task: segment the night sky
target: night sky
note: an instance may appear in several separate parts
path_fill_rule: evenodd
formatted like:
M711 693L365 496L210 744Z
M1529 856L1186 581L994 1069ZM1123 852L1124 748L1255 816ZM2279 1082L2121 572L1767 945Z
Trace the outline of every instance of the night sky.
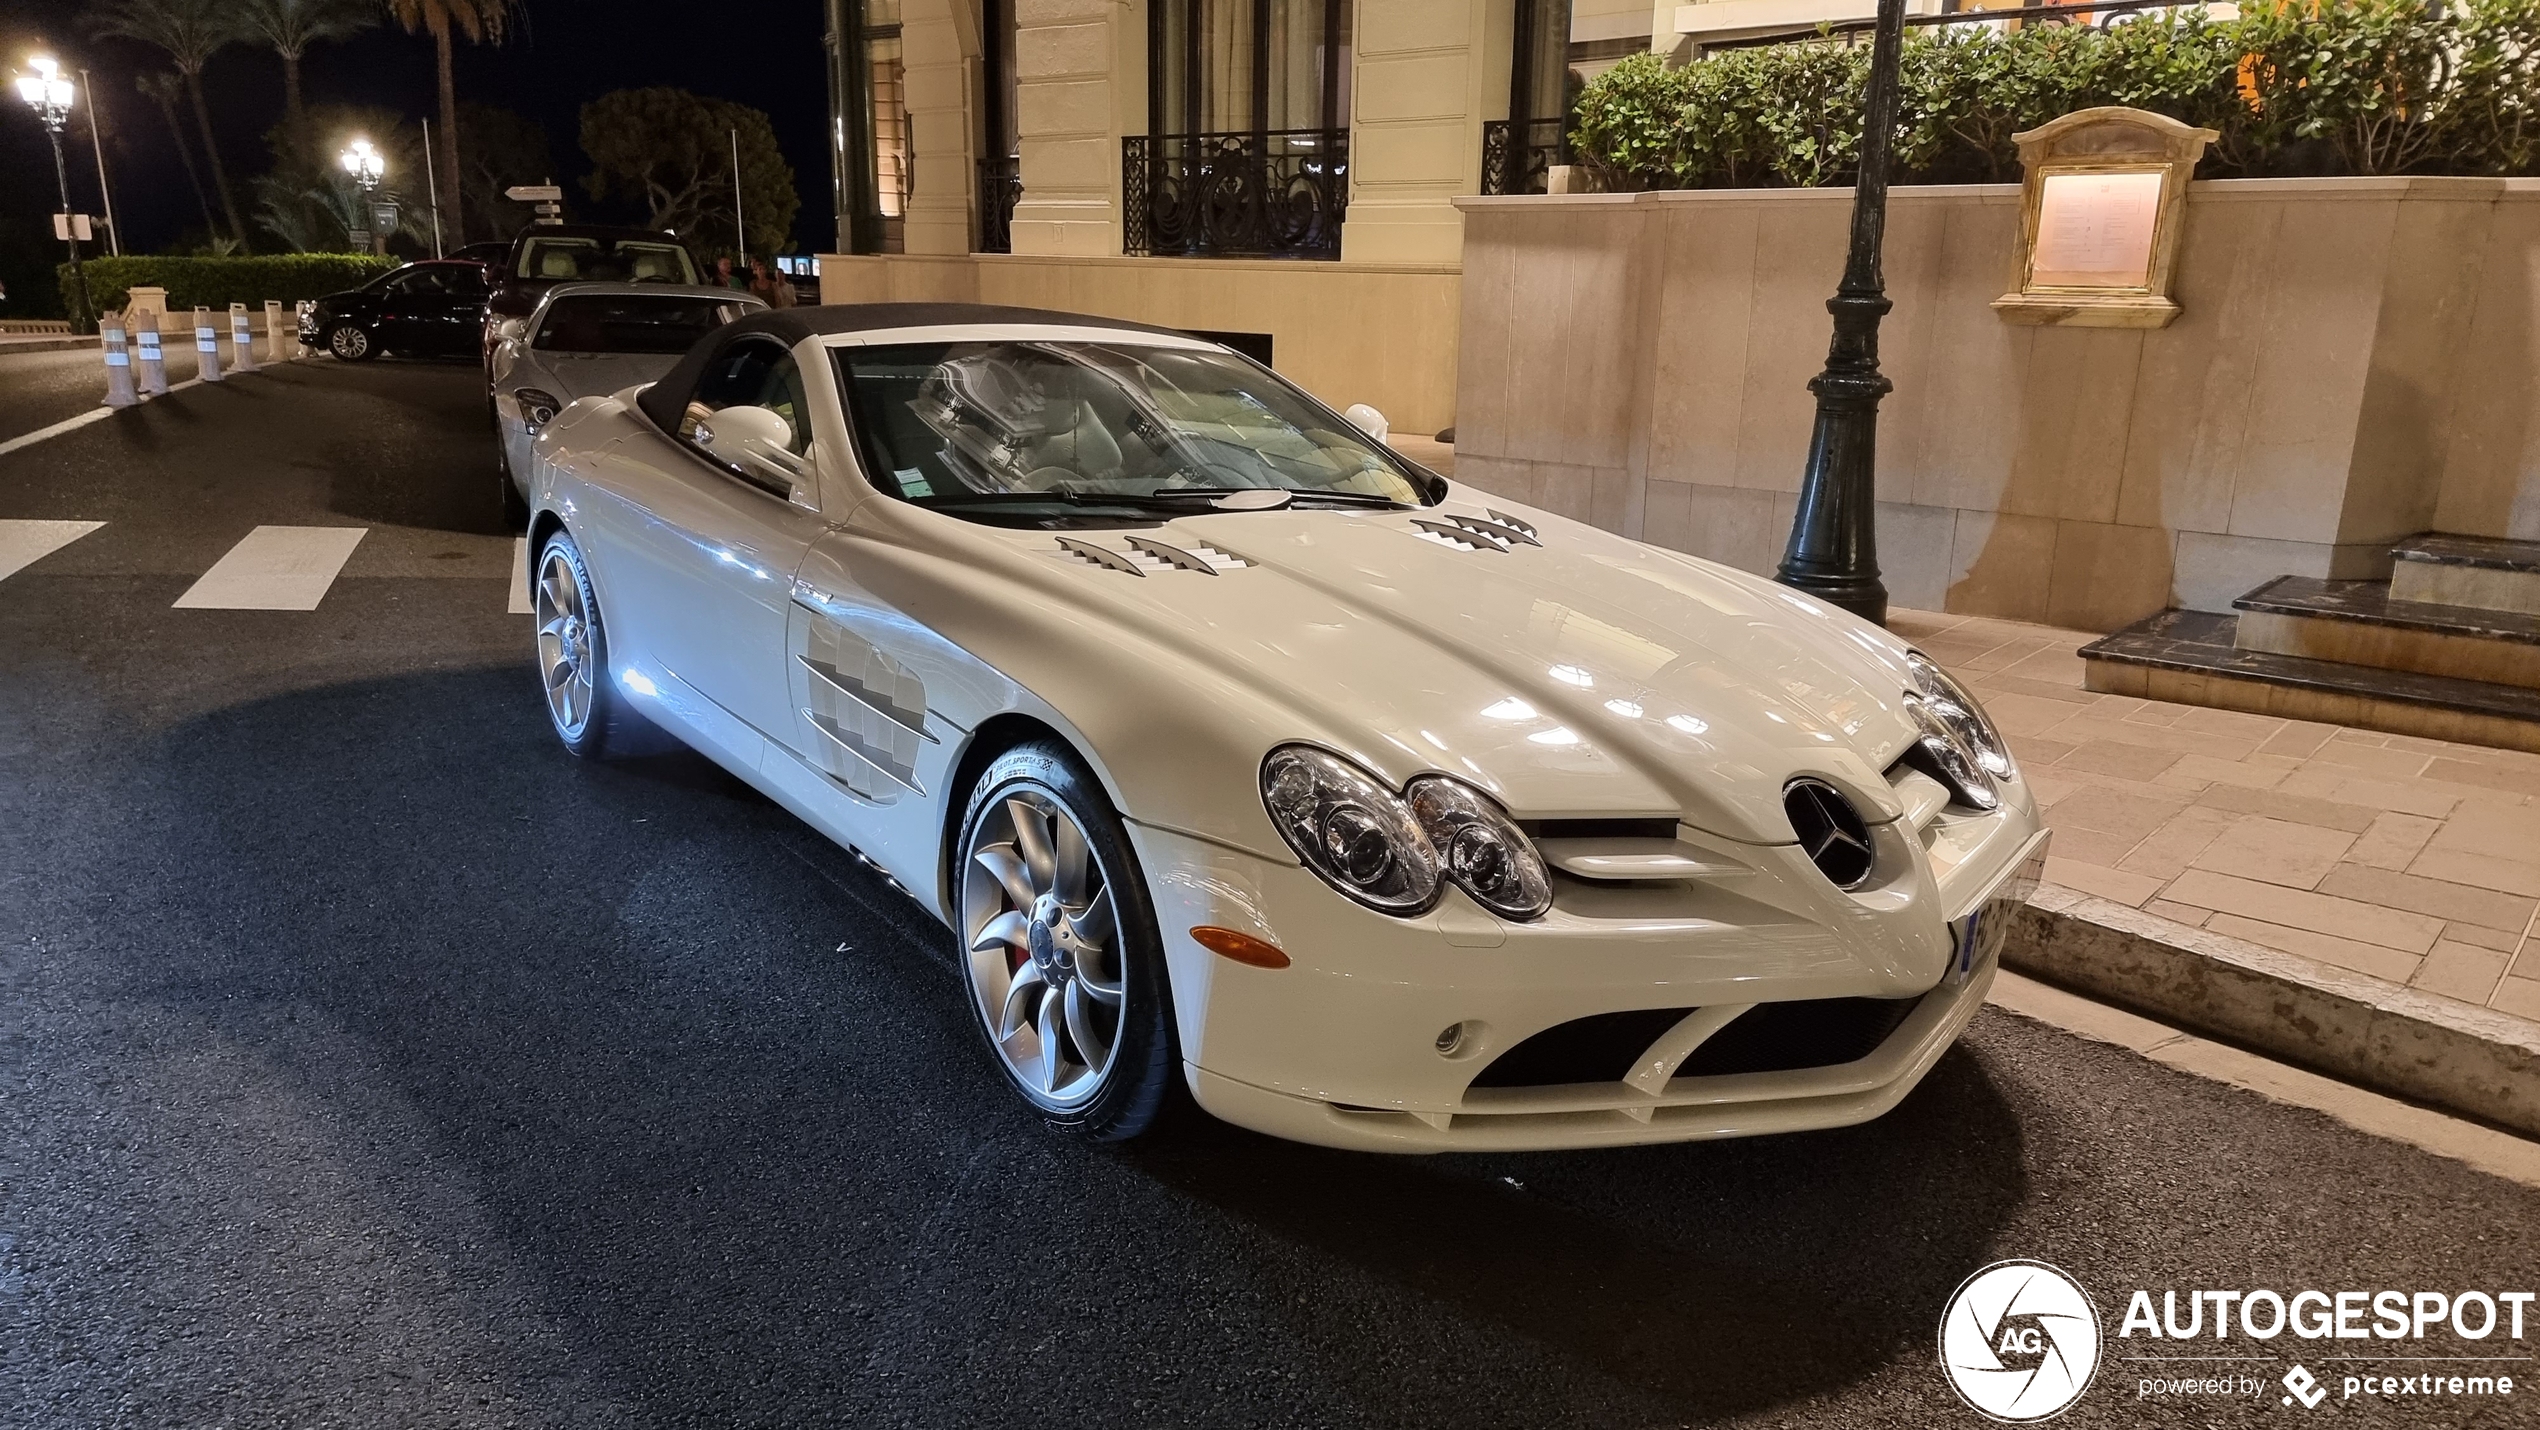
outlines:
M500 48L457 46L456 73L459 99L508 107L543 125L574 217L603 218L576 185L587 166L577 142L580 106L612 89L666 84L754 106L770 113L803 203L793 230L795 251L814 251L834 245L831 185L824 150L827 102L819 0L782 0L775 4L670 4L657 0L521 0L513 36ZM94 73L116 206L128 251L158 251L202 223L157 107L133 89L136 73L166 67L160 52L125 41L91 41L81 23L93 0L0 0L0 70L15 71L38 48ZM0 316L25 315L27 280L63 255L45 217L58 205L50 153L39 124L12 91L0 103L0 273L13 293ZM307 102L374 104L438 121L432 42L386 24L346 42L313 46L302 62ZM245 181L270 167L262 136L282 115L281 63L271 51L240 42L215 56L205 70L206 97L242 210L251 209ZM82 126L74 124L71 178L74 205L97 213L95 169Z

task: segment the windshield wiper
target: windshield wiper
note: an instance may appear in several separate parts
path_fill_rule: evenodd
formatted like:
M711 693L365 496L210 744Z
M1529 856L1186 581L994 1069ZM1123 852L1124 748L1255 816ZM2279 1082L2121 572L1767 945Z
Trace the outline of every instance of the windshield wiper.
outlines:
M1218 508L1224 510L1270 509L1298 503L1321 502L1350 506L1399 509L1410 504L1376 494L1323 488L1261 487L1175 487L1144 494L1159 499L1197 498L1217 503L1234 497L1261 500L1259 508L1230 502Z

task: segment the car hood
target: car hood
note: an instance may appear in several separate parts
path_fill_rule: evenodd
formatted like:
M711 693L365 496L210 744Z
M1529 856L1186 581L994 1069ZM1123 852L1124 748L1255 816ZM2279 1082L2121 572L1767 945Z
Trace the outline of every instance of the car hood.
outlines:
M682 354L583 353L531 350L524 353L506 373L505 383L542 386L567 403L581 397L604 396L660 378L679 362Z
M1791 840L1780 792L1793 775L1819 774L1851 792L1873 821L1899 811L1883 772L1913 736L1900 697L1908 681L1901 644L1882 630L1776 584L1458 487L1440 507L1416 511L1291 510L1197 515L1134 531L996 532L1036 585L1239 686L1246 701L1290 712L1296 738L1332 745L1399 783L1427 769L1458 775L1489 791L1522 819L1674 815L1719 836L1764 844ZM1536 541L1455 538L1432 528L1495 510L1520 518ZM1189 571L1136 542L1161 542L1219 571ZM1098 547L1142 575L1085 555Z

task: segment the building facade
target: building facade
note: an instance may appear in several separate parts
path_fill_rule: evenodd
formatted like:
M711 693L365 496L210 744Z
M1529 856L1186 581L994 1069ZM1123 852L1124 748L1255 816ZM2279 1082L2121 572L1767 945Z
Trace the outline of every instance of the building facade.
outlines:
M1452 423L1463 196L1541 190L1562 153L1567 113L1585 79L1633 51L1676 48L1673 5L1641 0L828 0L838 251L822 260L826 301L975 300L1098 312L1221 334L1338 403L1373 402L1404 432L1431 432Z

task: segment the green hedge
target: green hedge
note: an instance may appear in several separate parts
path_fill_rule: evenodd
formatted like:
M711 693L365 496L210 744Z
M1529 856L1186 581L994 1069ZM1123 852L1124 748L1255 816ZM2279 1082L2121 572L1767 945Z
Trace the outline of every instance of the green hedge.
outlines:
M2236 20L2216 20L2200 10L2143 17L2106 27L2034 25L2003 33L1978 25L1917 28L1905 38L1896 146L1898 182L2013 182L2021 176L2012 134L2081 108L2115 104L2147 109L2220 132L2200 172L2204 176L2447 174L2520 175L2540 171L2540 0L2461 0L2431 9L2421 0L2330 0L2269 12L2251 3ZM1868 47L1826 39L1727 51L1672 69L1655 56L1633 56L1584 87L1577 109L1573 148L1611 189L1848 185L1857 163Z
M266 300L279 300L287 304L355 287L398 265L396 260L357 254L303 254L215 257L94 257L83 262L93 312L110 312L124 308L130 287L157 286L166 288L171 312L199 306L222 310L237 301L259 310ZM66 308L74 291L67 263L57 267Z

